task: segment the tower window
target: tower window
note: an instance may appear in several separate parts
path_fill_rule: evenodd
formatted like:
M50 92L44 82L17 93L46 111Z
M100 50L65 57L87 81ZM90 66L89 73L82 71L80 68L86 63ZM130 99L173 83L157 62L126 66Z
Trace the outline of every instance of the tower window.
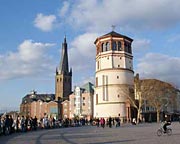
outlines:
M98 104L98 94L96 94L96 104Z
M117 45L115 41L113 41L112 48L112 50L117 50Z
M57 79L57 83L59 80L60 79Z
M126 41L124 45L125 49L125 52L128 52L128 45Z
M110 49L110 43L108 41L106 44L106 51L109 51Z
M120 67L120 65L117 66Z
M131 49L131 45L129 43L128 46L128 52L131 53L132 53Z
M119 40L118 43L118 51L121 51L122 50L121 46L121 42Z
M117 79L119 79L119 76L117 76Z
M98 85L98 77L96 77L96 88Z
M102 45L102 52L105 52L106 50L106 44L104 42Z
M99 69L99 60L97 63L97 69Z

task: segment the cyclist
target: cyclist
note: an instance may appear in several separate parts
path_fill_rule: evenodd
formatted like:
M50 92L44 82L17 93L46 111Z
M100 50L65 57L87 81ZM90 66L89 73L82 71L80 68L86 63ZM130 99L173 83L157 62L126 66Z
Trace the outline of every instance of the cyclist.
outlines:
M165 120L164 125L163 124L164 133L166 133L167 127L169 125L171 125L171 121L169 120Z

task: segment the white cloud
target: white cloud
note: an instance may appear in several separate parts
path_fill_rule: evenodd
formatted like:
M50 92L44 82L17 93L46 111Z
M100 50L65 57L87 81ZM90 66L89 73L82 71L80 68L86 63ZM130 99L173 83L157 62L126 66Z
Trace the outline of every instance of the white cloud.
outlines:
M98 34L94 33L86 33L81 35L80 35L73 40L70 45L71 49L69 50L70 60L70 64L74 67L73 69L77 70L75 71L79 71L86 70L84 71L92 70L93 67L94 69L95 60L95 56L96 48L94 44L95 39L96 39Z
M9 52L6 54L0 56L0 75L1 75L0 79L6 79L23 77L36 75L36 76L40 75L44 75L44 73L49 74L50 71L54 68L52 63L52 59L50 57L47 53L49 48L55 45L54 44L46 43L34 42L31 40L26 40L20 44L17 52Z
M138 64L137 67L136 73L140 73L140 76L143 78L154 78L159 79L164 81L169 82L177 86L180 86L180 81L179 77L180 71L180 58L178 57L171 57L167 55L153 53L149 53L144 56L144 57L140 59Z
M73 40L70 44L68 52L69 52L69 61L71 66L73 70L73 78L75 81L75 85L82 85L84 82L86 78L87 81L87 79L91 81L92 83L92 77L94 77L95 67L95 66L96 47L94 43L95 39L99 36L97 33L86 33L81 35L80 35ZM76 80L81 81L77 83ZM88 78L91 77L91 79Z
M150 46L151 41L148 39L135 39L133 43L133 47L132 45L133 49L133 51L136 52L141 52L147 50Z
M102 1L95 0L87 1L81 0L77 0L76 3L72 3L71 9L69 9L69 13L68 11L66 18L67 16L69 23L76 27L87 30L97 30L95 31L107 29L109 27L113 24L114 24L122 28L131 28L140 30L144 28L155 28L157 29L177 25L180 21L180 12L179 14L180 1L174 1L173 4L171 0L163 0L159 1L155 0L148 1L142 0L131 0L127 1L123 0L100 0Z
M59 13L60 17L64 17L67 13L69 9L70 3L66 1L63 3L63 7L59 10Z
M95 40L98 36L98 34L96 33L85 33L81 35L80 35L74 39L72 43L71 42L71 46L77 50L80 54L86 57L91 57L89 58L95 57L95 46L94 42Z
M48 16L41 14L43 13L39 13L39 15L38 13L34 21L34 26L38 28L43 31L47 32L50 31L55 27L56 23L56 16L54 15L46 15Z

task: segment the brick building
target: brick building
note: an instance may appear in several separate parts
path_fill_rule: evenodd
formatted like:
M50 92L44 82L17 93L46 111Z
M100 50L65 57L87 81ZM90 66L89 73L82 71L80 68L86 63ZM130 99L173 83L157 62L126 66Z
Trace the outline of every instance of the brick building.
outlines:
M49 117L51 116L56 117L57 117L57 110L58 104L55 100L55 95L53 94L37 94L37 92L36 91L32 91L29 95L28 93L24 98L23 96L22 103L20 105L20 115L28 116L33 117L41 118L45 115Z

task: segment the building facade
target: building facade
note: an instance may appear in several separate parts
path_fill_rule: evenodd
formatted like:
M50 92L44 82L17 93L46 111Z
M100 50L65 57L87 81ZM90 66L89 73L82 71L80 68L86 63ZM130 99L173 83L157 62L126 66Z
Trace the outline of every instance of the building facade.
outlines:
M72 93L69 97L69 118L71 118L71 119L76 117L83 118L81 117L85 118L89 119L88 120L92 118L93 116L93 102L94 88L93 84L89 83L85 84L84 86L80 87L75 87L74 92L75 93Z
M40 119L44 117L52 117L56 119L57 119L58 113L57 109L58 103L54 101L45 102L41 100L37 100L39 101L33 101L31 104L31 108L30 115L31 117L35 117L36 115L37 119Z
M62 107L62 119L64 119L69 118L69 114L70 116L69 111L70 113L69 108L69 100L66 100L61 103Z
M52 116L56 118L57 118L58 103L55 100L55 95L53 94L37 94L37 92L36 91L32 91L29 95L28 93L25 97L24 96L20 105L20 115L32 117L34 118L35 116L39 119L45 117L43 116L48 116L48 117Z
M133 40L132 39L128 37L113 31L109 33L100 37L95 40L96 50L96 72L95 76L96 82L95 86L94 105L94 117L100 118L101 117L120 117L122 121L123 120L126 120L130 118L130 106L127 100L127 96L129 92L125 92L120 88L129 87L133 87L134 78L133 63L132 47L131 46Z

